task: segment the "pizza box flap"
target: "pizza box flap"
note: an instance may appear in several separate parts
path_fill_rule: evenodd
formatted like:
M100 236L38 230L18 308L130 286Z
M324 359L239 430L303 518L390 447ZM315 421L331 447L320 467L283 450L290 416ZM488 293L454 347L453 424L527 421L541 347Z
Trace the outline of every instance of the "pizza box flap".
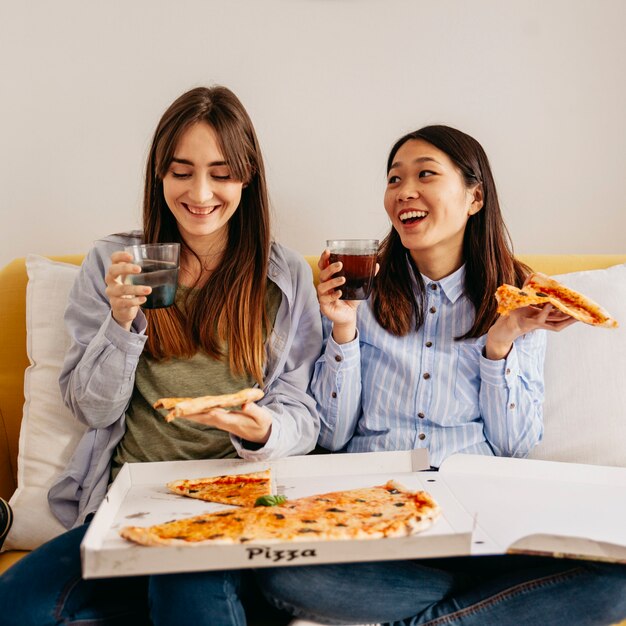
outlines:
M624 560L626 552L626 468L596 466L568 463L472 455L453 455L443 463L438 474L476 521L472 549L473 554L514 553L543 554L620 562Z
M520 538L508 547L508 554L523 554L541 556L550 556L574 559L583 559L621 563L626 565L626 546L579 537L553 535L545 534L536 534Z
M238 459L129 464L123 466L91 524L81 546L84 578L233 568L243 568L432 557L469 553L474 521L434 472L420 471L429 468L426 450L412 451L322 455L291 457L271 462L250 462ZM257 544L174 546L143 547L122 539L118 532L124 525L149 526L226 508L222 505L179 496L168 491L165 485L172 480L258 471L271 467L276 490L291 499L311 494L384 484L392 478L412 490L428 490L445 512L428 530L409 537L362 540L295 542Z

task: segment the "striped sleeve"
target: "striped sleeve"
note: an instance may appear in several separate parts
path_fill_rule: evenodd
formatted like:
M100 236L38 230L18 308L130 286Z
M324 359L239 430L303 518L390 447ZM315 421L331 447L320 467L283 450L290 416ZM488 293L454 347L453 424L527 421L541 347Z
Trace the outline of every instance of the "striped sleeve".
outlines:
M316 400L321 423L321 428L318 442L321 446L334 451L342 449L351 439L361 414L361 362L358 336L351 342L339 346L332 337L332 326L324 317L324 350L320 358L316 362L311 385L312 392Z
M506 359L497 361L488 360L484 356L480 356L480 374L481 382L479 396L480 413L483 419L485 436L497 456L525 457L541 439L543 432L543 401L544 395L543 368L546 346L546 331L535 331L517 339Z

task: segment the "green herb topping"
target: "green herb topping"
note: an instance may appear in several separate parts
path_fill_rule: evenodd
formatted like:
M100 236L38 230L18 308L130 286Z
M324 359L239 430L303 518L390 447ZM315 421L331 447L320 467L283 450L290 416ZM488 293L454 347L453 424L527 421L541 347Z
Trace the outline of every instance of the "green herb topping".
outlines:
M254 507L261 506L274 506L284 504L287 500L286 496L282 495L266 495L260 497L256 499Z

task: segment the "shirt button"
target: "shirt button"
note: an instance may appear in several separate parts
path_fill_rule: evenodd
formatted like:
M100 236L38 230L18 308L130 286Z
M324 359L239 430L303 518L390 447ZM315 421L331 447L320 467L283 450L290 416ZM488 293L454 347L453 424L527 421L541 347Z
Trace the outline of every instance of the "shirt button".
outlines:
M342 360L342 359L341 355L337 355L336 354L335 359L337 362L341 362Z
M423 433L420 433L418 436L418 437L420 440L424 440L426 437L427 436Z
M422 419L426 416L425 415L423 412L419 412L417 417Z
M425 346L429 348L432 347L433 343L431 341L427 341L425 344Z
M431 283L430 287L432 291L437 290L437 285L435 283Z
M516 406L515 403L511 403L509 406L510 409L515 409Z
M331 394L331 396L332 398L336 398L337 397L337 393L333 391Z
M430 309L430 313L436 313L437 310L436 307L432 306Z
M510 370L508 367L505 372L506 375L509 375L510 374Z
M424 373L423 376L424 379L428 380L431 376L429 373Z

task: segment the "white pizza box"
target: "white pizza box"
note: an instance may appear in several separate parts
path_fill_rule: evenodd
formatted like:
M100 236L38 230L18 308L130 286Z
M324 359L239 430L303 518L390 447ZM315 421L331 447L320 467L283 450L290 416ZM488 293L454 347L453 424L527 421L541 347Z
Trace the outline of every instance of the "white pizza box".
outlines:
M464 508L476 521L472 542L472 554L523 553L626 563L626 468L459 454L449 457L442 465L438 476L460 500Z
M266 462L252 462L236 459L125 464L115 479L91 524L81 546L84 578L240 568L250 568L375 560L436 557L453 553L466 554L470 549L473 520L450 491L440 484L436 498L445 513L430 529L409 537L366 540L323 541L224 545L160 546L147 547L133 544L119 536L120 528L128 525L147 526L222 509L227 505L206 502L170 493L165 485L172 480L259 471L271 468L276 493L283 494L290 499L326 492L379 485L393 479L410 489L432 491L430 481L437 473L420 471L429 468L426 450L414 451L312 455L292 457Z
M468 555L516 553L545 554L621 562L626 562L626 468L605 467L470 455L455 455L446 460L438 472L429 472L426 450L302 456L267 462L248 462L239 459L128 464L123 467L94 518L81 547L84 577L89 578L142 574L239 568L250 568ZM170 494L165 485L170 480L263 470L271 467L276 491L292 499L310 494L377 485L393 478L411 490L426 489L441 506L443 514L430 529L410 537L367 540L149 547L135 545L119 537L119 529L127 525L146 526L217 510L225 506Z

